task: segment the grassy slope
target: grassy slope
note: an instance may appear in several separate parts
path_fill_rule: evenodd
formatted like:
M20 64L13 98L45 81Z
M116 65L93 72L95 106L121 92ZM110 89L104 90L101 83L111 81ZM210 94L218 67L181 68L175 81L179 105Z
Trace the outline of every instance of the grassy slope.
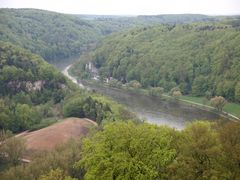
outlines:
M225 111L231 114L240 118L240 104L230 102L228 103L227 103L223 109ZM210 101L207 100L203 97L186 96L182 96L180 99L189 101L205 105L209 105L210 107Z

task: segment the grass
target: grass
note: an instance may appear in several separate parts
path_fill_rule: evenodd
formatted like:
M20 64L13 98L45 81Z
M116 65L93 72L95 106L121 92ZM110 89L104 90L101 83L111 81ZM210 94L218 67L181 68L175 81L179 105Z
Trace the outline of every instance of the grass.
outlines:
M234 115L240 118L240 104L232 103L228 103L228 105L227 103L223 109L225 109L223 110Z
M225 111L228 113L229 113L240 118L240 104L230 102L228 103L227 103L223 109ZM189 101L201 104L210 106L210 101L206 100L206 98L202 97L187 96L183 96L181 97L180 98L180 99Z
M209 102L206 98L202 97L187 96L183 96L181 97L180 98L180 99L189 101L201 104L210 106L210 100Z

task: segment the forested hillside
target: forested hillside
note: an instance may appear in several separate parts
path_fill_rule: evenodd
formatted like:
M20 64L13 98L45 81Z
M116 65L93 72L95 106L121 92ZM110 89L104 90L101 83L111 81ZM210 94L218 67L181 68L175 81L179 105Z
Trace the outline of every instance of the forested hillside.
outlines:
M28 51L8 43L1 42L0 45L0 130L10 130L14 132L18 132L29 129L49 125L50 122L46 118L54 117L56 119L64 117L88 117L100 124L103 119L113 120L119 118L124 118L121 112L125 109L99 95L89 93L83 90L78 90L78 88L66 79L63 74L50 65L37 55L32 54ZM133 115L125 118L131 118Z
M86 49L88 44L94 42L104 35L105 35L131 27L146 25L144 26L162 23L172 24L179 23L184 23L204 21L216 21L218 18L201 15L173 15L151 16L126 17L96 16L70 15L47 11L34 9L0 9L0 40L7 41L27 49L34 53L41 55L46 61L65 58L82 53Z
M220 20L218 17L210 16L195 14L171 14L167 15L155 15L149 16L151 15L142 16L144 15L136 16L122 16L100 15L75 15L77 16L92 23L96 26L101 29L103 34L107 34L123 30L127 28L132 28L138 26L150 26L158 24L185 24L195 22L203 22L216 21Z
M0 40L4 41L8 41L15 44L27 49L31 50L31 52L41 55L44 59L48 60L52 60L58 58L65 58L74 55L79 54L85 47L89 43L96 41L102 33L100 29L92 24L86 21L72 15L68 15L52 12L40 10L30 9L0 9Z
M171 106L181 107L178 97L172 99L156 98L158 94L177 88L177 95L190 94L197 96L207 96L221 95L231 101L240 101L240 20L236 17L211 17L203 15L170 15L129 17L69 15L34 9L0 9L0 179L38 179L42 180L57 179L185 179L238 179L240 175L240 124L236 122L227 122L219 120L215 122L203 121L197 121L190 123L182 130L146 123L138 119L135 115L121 105L97 93L95 89L91 90L81 89L46 61L56 60L80 54L99 39L97 47L94 51L83 55L80 62L74 64L72 72L85 78L91 77L92 64L85 65L90 61L99 69L94 72L97 80L98 71L102 79L108 78L120 86L130 87L134 91L141 87L147 88L152 96L147 98L155 99L160 103L168 101L173 105L166 105L166 115L172 117L181 116L179 112L175 113ZM95 122L96 127L87 132L93 126L78 128L88 137L72 140L48 152L43 152L29 160L24 158L23 153L27 153L25 146L29 145L17 134L26 130L31 131L38 130L63 119L67 117L88 118ZM45 131L37 135L45 142L51 143ZM162 112L153 104L150 111L159 111L158 115L163 119ZM60 138L54 129L50 128L50 136ZM63 135L69 138L74 134L71 128ZM116 32L103 40L102 36ZM184 107L184 112L189 111L198 112ZM125 101L131 101L128 96L124 96ZM143 108L138 109L142 112L147 110ZM41 143L33 139L34 143ZM175 115L171 116L170 110ZM66 129L65 125L61 128Z
M163 87L167 93L174 87L179 87L183 94L192 94L198 96L202 96L206 93L213 95L220 95L225 97L229 100L236 101L240 101L240 76L239 72L240 68L240 30L235 20L233 25L233 22L217 23L205 23L178 25L165 25L150 27L137 28L109 36L99 43L98 47L88 59L91 59L100 71L100 75L104 77L113 77L124 83L134 80L139 81L143 87ZM80 68L82 72L86 67L81 65L75 68Z
M61 102L66 94L71 89L63 75L37 55L32 54L27 51L7 43L1 42L0 49L0 129L8 129L15 132L30 128L30 126L40 123L41 119L45 117L51 116L51 105Z

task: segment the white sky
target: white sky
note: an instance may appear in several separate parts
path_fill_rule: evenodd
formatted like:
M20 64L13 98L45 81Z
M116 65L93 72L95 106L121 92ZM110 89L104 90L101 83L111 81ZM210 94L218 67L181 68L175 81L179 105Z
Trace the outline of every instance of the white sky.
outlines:
M80 14L119 15L145 15L168 14L173 14L192 13L196 14L219 15L240 15L240 0L0 0L0 8L33 8L42 9L65 13Z

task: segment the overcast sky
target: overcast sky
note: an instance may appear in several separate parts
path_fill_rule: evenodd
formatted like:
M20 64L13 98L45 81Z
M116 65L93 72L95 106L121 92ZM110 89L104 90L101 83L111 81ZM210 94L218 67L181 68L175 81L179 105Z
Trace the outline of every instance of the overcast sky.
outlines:
M33 8L42 9L65 13L78 14L96 14L103 15L101 14L110 15L145 15L168 14L193 13L197 14L218 15L233 15L240 14L240 0L0 0L0 7L9 8Z

